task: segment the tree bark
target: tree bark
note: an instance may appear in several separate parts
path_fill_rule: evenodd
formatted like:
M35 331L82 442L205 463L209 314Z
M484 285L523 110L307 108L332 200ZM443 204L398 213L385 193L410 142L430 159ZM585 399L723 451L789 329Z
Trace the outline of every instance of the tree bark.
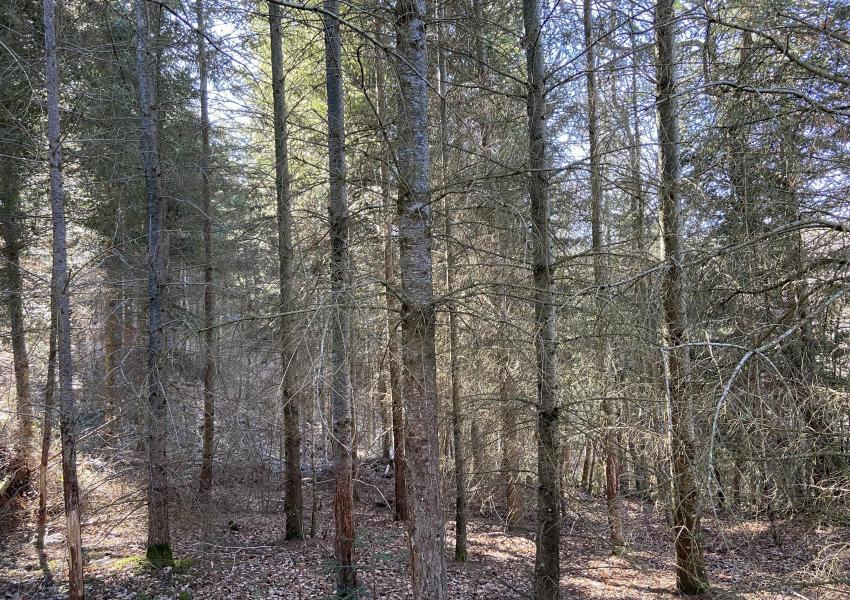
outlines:
M408 482L414 599L443 600L448 597L444 553L444 529L441 505L436 380L435 323L432 280L432 214L430 200L428 125L427 54L424 0L399 0L396 4L397 51L400 94L398 137L399 194L398 199L400 247L402 347L407 416L405 440L410 478Z
M39 495L39 502L37 512L36 546L41 549L43 545L46 526L47 510L47 472L52 438L53 414L55 406L57 342L57 332L58 310L55 290L58 289L55 280L56 276L54 271L51 277L51 293L50 326L47 372L46 376L41 448L38 485Z
M506 519L507 530L516 530L521 524L523 513L523 498L522 498L520 465L522 450L520 446L518 431L517 407L514 401L515 390L508 362L508 353L506 349L500 349L498 358L500 375L500 385L499 390L502 418L502 460L501 468L505 489L505 501L507 510ZM508 341L503 332L500 342L507 345ZM502 319L506 319L507 315L503 315Z
M213 482L214 425L215 409L215 383L214 326L215 300L213 286L212 209L209 175L210 147L210 123L208 105L208 72L205 36L204 10L202 0L197 0L196 5L197 33L197 50L200 84L201 145L200 169L202 194L204 270L203 304L204 308L203 353L203 392L202 457L199 484L201 495L205 500L211 494Z
M462 562L468 561L467 527L467 482L466 451L463 440L463 410L461 396L461 382L458 352L459 348L459 335L456 308L451 301L448 306L449 348L449 371L451 395L452 435L454 450L455 484L455 515L456 519L455 546L455 561ZM443 49L444 34L441 24L438 29L438 87L440 94L440 152L441 179L444 187L449 185L448 168L448 128L447 109L448 77L445 53ZM453 236L452 223L447 193L445 203L446 275L446 293L450 298L455 288L456 262L455 253L452 241Z
M554 267L551 249L551 232L547 164L547 119L545 101L545 84L540 1L536 0L523 0L524 41L527 65L527 100L529 159L528 166L535 316L535 341L538 390L537 404L538 472L538 518L534 586L534 595L537 600L554 600L559 596L560 564L559 544L560 540L559 415L560 408L558 397L556 315L553 297L554 287Z
M382 133L380 171L380 182L384 214L383 253L385 288L387 351L390 380L391 408L391 423L393 434L394 506L394 520L407 521L408 513L406 494L406 470L404 440L404 407L400 366L399 336L397 315L399 311L398 300L396 296L395 247L393 240L393 226L396 222L390 203L389 171L388 167L389 155L386 139ZM385 131L387 127L386 88L386 66L382 48L378 50L379 54L376 59L376 81L377 111L381 126ZM381 32L381 19L376 24L379 37Z
M25 335L26 331L24 319L23 302L23 285L20 264L21 240L20 189L19 174L10 172L17 167L9 165L7 173L2 174L2 213L0 213L0 232L4 241L3 257L8 299L7 303L16 390L16 443L25 460L29 458L32 439L32 410L30 386L30 367Z
M335 486L334 500L336 577L337 598L351 598L357 595L357 583L354 560L353 477L353 418L350 346L351 338L351 304L350 291L351 273L349 243L349 214L346 185L345 137L344 116L344 93L341 68L341 40L339 19L339 0L324 0L324 19L329 167L329 219L331 250L331 291L332 379L331 394L334 448Z
M62 164L62 144L59 105L59 82L55 22L55 6L53 0L43 0L44 38L46 55L45 80L47 91L48 131L50 171L50 187L53 241L53 271L51 295L55 298L57 317L57 337L61 440L62 448L63 491L65 505L68 554L68 596L71 600L84 599L83 566L79 496L76 463L76 444L77 412L74 395L69 292L69 274L67 256L65 215Z
M285 539L303 539L303 496L300 466L301 459L300 408L298 399L295 394L295 347L297 342L294 332L294 291L292 281L293 250L292 246L290 180L288 157L288 136L281 28L281 6L269 1L269 12L274 114L275 163L278 234L280 312L280 347L282 371L281 398L283 417L285 465L284 500L284 510L286 517Z
M678 590L683 593L703 593L708 586L699 539L699 494L694 475L694 442L692 432L692 411L688 385L689 369L687 348L683 346L687 340L687 325L682 264L684 260L681 217L678 112L676 97L675 49L673 0L659 0L655 8L656 49L657 53L657 90L658 134L661 166L659 200L666 267L662 282L662 312L667 335L670 406L672 435L673 503L677 581Z
M615 432L617 412L613 405L615 401L608 395L611 379L613 352L605 316L610 300L606 286L609 281L607 247L603 247L603 230L606 217L602 189L602 168L598 137L598 128L595 51L593 33L591 0L583 0L583 25L585 46L590 170L591 194L591 226L594 284L597 288L596 297L595 331L598 342L596 367L601 389L603 420L603 449L605 457L607 514L612 552L616 554L622 553L624 544L619 479L619 466L617 457Z
M121 341L121 328L119 311L120 301L120 289L114 282L113 278L120 269L120 261L115 250L111 248L110 255L106 258L107 276L110 280L105 286L107 295L104 335L104 380L106 396L106 405L105 418L107 431L113 432L115 428L115 420L120 400L118 380L118 374L120 367Z
M167 399L160 378L160 367L162 359L163 333L161 296L166 282L166 262L162 236L162 196L161 191L156 106L149 65L148 26L147 6L145 0L136 0L136 26L137 32L136 63L141 122L141 146L145 183L148 231L147 236L148 286L148 329L147 362L149 483L148 488L148 534L146 555L153 565L168 564L172 562L168 508L167 446Z

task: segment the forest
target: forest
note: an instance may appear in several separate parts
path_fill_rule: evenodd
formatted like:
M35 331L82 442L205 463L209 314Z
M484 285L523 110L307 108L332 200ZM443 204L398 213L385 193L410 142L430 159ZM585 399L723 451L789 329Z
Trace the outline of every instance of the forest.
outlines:
M0 15L0 597L19 599L571 599L850 599L850 3L834 0L3 0Z

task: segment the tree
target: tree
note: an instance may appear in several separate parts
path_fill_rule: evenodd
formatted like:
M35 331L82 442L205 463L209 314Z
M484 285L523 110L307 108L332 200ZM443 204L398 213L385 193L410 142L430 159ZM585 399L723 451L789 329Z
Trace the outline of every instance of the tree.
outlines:
M141 148L145 185L147 220L148 311L147 378L148 407L147 436L149 463L148 486L148 534L146 555L153 565L169 565L172 561L168 504L167 435L167 398L160 376L163 343L162 298L166 276L166 256L162 236L162 201L155 93L149 60L147 0L135 0L136 40L136 69L141 131Z
M623 548L622 516L620 507L619 472L614 429L616 411L612 405L614 401L609 395L609 385L613 363L613 350L605 322L605 313L610 302L606 286L609 282L607 249L603 249L603 228L606 215L602 193L602 168L598 134L596 64L592 22L593 18L591 0L583 0L583 18L586 66L588 125L591 195L591 244L593 255L594 284L597 288L596 331L598 338L597 367L602 393L602 408L604 420L603 445L605 455L606 489L609 530L613 553L618 554Z
M560 576L560 533L559 420L560 408L557 393L558 387L556 353L557 343L554 297L554 267L551 248L551 216L548 195L547 134L547 116L540 0L523 0L524 43L526 56L528 135L528 163L527 172L530 202L531 245L535 319L534 330L537 376L537 428L538 446L537 459L538 481L537 534L534 582L534 595L537 600L550 600L558 597Z
M76 462L77 410L75 403L73 383L73 361L71 343L71 326L69 292L69 271L67 257L65 213L62 164L62 143L59 104L60 97L55 20L55 5L53 0L44 0L43 6L45 55L45 81L47 92L48 132L49 150L51 215L53 234L53 271L51 296L55 299L57 325L57 345L63 485L63 493L66 513L69 584L68 595L71 600L83 599L84 595L83 568L79 491Z
M687 322L683 268L684 254L681 217L679 144L676 65L673 0L660 0L655 7L654 20L656 35L658 132L660 169L659 202L664 250L665 269L662 282L662 310L666 336L672 439L671 444L674 493L673 503L677 582L677 589L683 593L702 593L708 588L699 538L699 493L694 476L694 447L691 399L688 384L690 367L687 346Z
M288 146L287 113L283 59L281 21L281 7L277 2L269 1L269 12L273 98L275 159L275 186L277 202L280 318L280 349L282 376L280 387L280 399L283 415L283 429L285 453L284 509L286 517L286 539L303 539L303 496L301 480L301 459L300 408L298 399L294 393L295 383L295 369L294 294L292 278L292 265L293 257L291 223L291 203Z
M213 287L213 276L214 264L213 259L211 194L209 177L210 145L210 123L208 107L208 73L203 4L202 0L197 0L196 5L197 33L197 51L200 82L201 150L200 164L203 223L204 268L203 297L204 313L203 326L203 417L202 432L203 442L200 478L200 490L202 495L207 496L212 489L213 477L214 429L215 405L215 373L214 340L215 299Z
M6 307L12 350L15 382L16 444L24 461L29 456L32 434L32 403L30 387L30 361L27 347L21 255L25 245L24 235L25 231L22 191L27 161L32 157L34 133L32 124L38 120L31 94L33 73L28 73L27 60L35 57L34 42L29 32L38 28L38 16L37 1L20 2L14 11L5 11L0 17L0 26L3 30L2 48L7 57L9 69L4 72L4 83L0 92L0 103L3 107L0 117L0 238L3 242L1 270L5 281L4 303Z
M432 211L430 203L428 128L427 47L425 28L425 0L399 0L396 4L396 55L400 90L397 153L401 291L402 357L406 411L405 444L407 463L409 469L408 492L414 599L442 600L448 597L444 554L444 529L441 506L436 385L435 314L432 283Z
M466 480L468 476L466 464L466 449L463 440L463 416L461 380L459 361L459 343L458 320L455 306L451 303L448 308L449 346L449 369L455 478L455 561L464 562L468 559L467 538L467 499ZM439 38L438 62L440 105L440 163L442 184L447 187L450 185L448 177L448 129L447 106L448 82L447 62L443 45L444 36L442 22L438 30ZM450 297L456 286L455 281L456 259L452 239L452 218L447 194L445 203L446 283L446 294Z
M339 0L324 0L324 21L328 131L329 189L328 207L331 248L331 283L332 375L331 396L333 427L335 484L334 503L337 597L342 598L357 597L357 579L354 565L353 472L353 453L350 343L351 339L351 301L349 288L351 277L351 261L349 249L349 215L346 185L344 102L344 91L342 77L342 49L339 20Z
M397 297L393 287L396 283L396 270L395 265L396 249L393 239L393 225L397 220L391 207L389 173L389 150L385 135L381 135L380 149L381 153L379 172L383 219L383 244L382 253L384 272L384 293L386 305L385 327L387 343L387 357L390 385L391 425L393 433L394 509L394 520L406 521L408 517L406 493L406 467L404 443L404 410L400 364L398 320L396 315L399 311ZM378 49L379 54L376 58L376 105L377 117L382 128L386 129L388 114L386 103L386 61L382 49ZM379 38L382 30L379 20L376 24Z

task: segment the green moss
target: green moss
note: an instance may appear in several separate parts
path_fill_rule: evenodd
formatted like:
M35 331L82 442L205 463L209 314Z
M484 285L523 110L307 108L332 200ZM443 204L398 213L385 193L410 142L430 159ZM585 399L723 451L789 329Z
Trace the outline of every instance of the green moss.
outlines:
M146 558L140 555L132 555L127 557L117 558L109 563L112 568L116 570L122 570L128 567L132 567L135 569L141 570L148 566L148 562Z
M194 560L190 558L185 558L181 559L175 559L173 562L173 572L179 575L188 573L190 569L194 564Z
M190 592L186 591L181 591L178 596L177 600L192 600L192 595Z
M174 561L170 545L168 544L154 544L147 547L146 557L151 566L155 568L161 568L170 566L174 566Z

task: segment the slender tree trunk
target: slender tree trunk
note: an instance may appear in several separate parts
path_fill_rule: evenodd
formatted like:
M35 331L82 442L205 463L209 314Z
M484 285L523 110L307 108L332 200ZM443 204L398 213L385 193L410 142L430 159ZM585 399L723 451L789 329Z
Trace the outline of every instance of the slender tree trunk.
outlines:
M406 470L404 440L404 408L400 367L399 335L397 314L399 310L398 300L396 296L395 249L393 238L392 225L397 221L391 208L388 165L389 155L386 139L381 140L380 182L384 214L383 253L385 286L387 351L389 367L391 403L391 420L393 435L394 501L394 520L406 521L408 517L408 510L406 496ZM386 85L386 66L383 52L380 48L376 61L376 90L378 115L383 129L387 130ZM381 31L381 20L376 25L379 36Z
M2 199L2 214L0 214L0 232L4 241L3 258L8 300L7 302L16 389L16 444L25 460L30 456L32 437L32 412L30 385L30 367L25 336L26 331L25 327L23 307L23 285L20 264L21 240L21 217L19 213L20 191L20 182L17 173L13 173L14 165L9 165L7 172L2 174Z
M554 286L554 268L551 249L551 232L547 164L547 119L545 101L545 84L540 2L536 0L523 0L523 14L527 68L527 103L529 146L529 190L531 209L531 235L535 297L535 341L538 387L537 409L538 413L538 521L534 586L534 595L537 600L558 599L560 574L560 537L559 414L560 409L558 400L556 315L553 298Z
M402 347L407 416L405 440L410 476L408 487L411 514L409 520L412 552L413 596L415 600L443 600L448 597L444 553L444 529L441 505L436 381L435 314L432 283L431 230L432 212L430 200L428 124L427 53L425 25L425 0L398 0L396 7L397 40L396 45L400 92L398 139L399 195L398 199L400 247Z
M300 429L300 406L295 393L295 362L296 338L294 331L294 291L292 281L293 250L292 246L290 180L288 154L287 112L284 79L281 22L281 6L269 1L269 10L273 95L278 235L280 310L280 347L282 371L281 398L283 417L285 460L284 509L286 517L286 539L303 539L303 496L300 465L301 440Z
M163 340L163 330L161 297L165 284L165 251L162 241L162 210L157 125L149 62L147 6L145 0L136 0L136 24L137 34L136 63L142 132L141 145L145 179L148 231L148 335L147 358L149 485L148 490L148 523L147 556L154 565L172 563L168 507L167 446L167 398L160 380Z
M389 465L392 457L392 437L391 414L392 399L390 390L387 385L387 374L381 369L378 382L379 413L381 432L381 459L385 464Z
M329 163L329 217L331 248L331 279L332 383L331 387L335 477L334 513L335 523L335 543L337 598L353 598L358 593L354 560L353 480L352 475L353 455L353 418L350 346L351 340L351 306L350 291L351 271L349 245L349 214L346 185L345 134L340 25L337 16L339 12L339 0L324 0L324 8L326 12L324 19Z
M623 538L618 465L615 434L616 420L616 410L613 406L614 402L608 395L611 379L613 355L605 314L609 304L609 295L606 286L609 280L607 249L603 247L603 231L605 215L602 187L602 169L598 138L598 129L595 52L593 34L591 0L583 0L583 23L585 46L588 111L588 121L591 192L591 218L594 283L597 287L596 323L595 327L598 343L596 367L602 390L603 434L603 450L605 454L606 492L609 532L613 554L622 553L624 543Z
M116 411L120 402L118 379L118 374L120 367L121 341L120 306L120 288L115 282L115 277L120 269L120 259L113 248L106 260L107 264L107 276L110 280L105 287L108 295L106 303L104 357L106 404L105 418L107 431L113 432L115 428Z
M589 494L591 489L593 455L594 451L592 442L588 436L585 440L584 457L582 465L582 473L580 487Z
M499 352L500 387L499 392L502 417L502 477L505 485L506 523L508 530L514 530L520 526L523 514L523 503L521 485L520 462L522 450L519 443L517 415L517 407L514 401L514 388L508 362L508 351L502 348ZM503 334L501 342L507 344L507 339Z
M44 537L46 528L47 506L47 474L50 451L55 402L56 382L57 334L58 311L55 290L58 290L55 279L56 275L53 271L51 278L51 293L50 326L47 373L45 387L45 397L43 419L38 488L39 492L39 502L37 512L36 544L37 548L43 548Z
M638 73L640 67L633 10L630 14L629 36L632 59L630 101L630 114L626 116L626 126L630 133L631 208L633 212L634 248L636 258L636 271L641 272L646 267L648 255L645 238L645 220L646 204L641 166L642 152L642 142L638 96ZM646 445L643 441L635 443L635 429L629 432L628 444L634 472L635 490L638 498L649 499ZM650 291L645 278L640 278L635 287L636 305L639 312L638 324L647 324L646 331L658 330L648 322L648 307L650 303ZM642 384L651 378L652 365L657 363L650 359L643 344L635 348L639 362L638 370ZM630 415L633 428L641 425L642 412L638 406L638 410Z
M204 313L203 350L203 442L201 468L199 482L201 495L206 499L211 492L213 483L214 426L215 408L215 363L214 348L215 340L214 324L215 300L213 286L212 213L210 184L209 180L210 142L210 123L208 107L208 73L203 2L197 0L196 5L197 33L197 50L200 81L201 127L201 148L200 167L202 194L204 264L204 280L203 297Z
M46 55L45 78L47 95L51 209L53 234L53 271L51 296L55 299L57 318L57 337L61 439L62 449L63 489L66 517L68 556L68 596L70 600L84 599L83 563L80 518L79 493L76 464L76 444L77 410L74 397L69 290L69 274L67 256L65 215L62 164L61 125L59 107L59 83L55 23L55 6L53 0L43 0L44 35Z
M699 494L694 475L694 447L690 392L687 385L689 370L687 349L682 346L687 340L687 327L682 263L684 259L681 216L678 108L675 95L676 91L674 21L673 0L659 0L655 9L656 46L657 50L657 103L661 169L659 199L666 268L662 283L662 308L667 337L672 437L673 501L677 579L678 590L683 593L702 593L708 586L699 539Z
M455 483L456 492L455 503L456 523L455 546L455 560L461 562L468 560L467 536L467 484L466 451L463 440L463 410L461 396L461 382L458 352L459 348L459 336L455 304L449 303L448 308L449 342L449 369L451 394L452 432L454 451ZM440 37L438 44L438 86L440 94L440 154L441 179L444 186L449 186L448 171L448 125L447 112L448 74L445 54L442 45L444 35L442 25L437 30ZM445 208L446 267L446 293L450 298L455 288L455 278L456 264L453 244L452 217L449 210L448 195L446 195Z

